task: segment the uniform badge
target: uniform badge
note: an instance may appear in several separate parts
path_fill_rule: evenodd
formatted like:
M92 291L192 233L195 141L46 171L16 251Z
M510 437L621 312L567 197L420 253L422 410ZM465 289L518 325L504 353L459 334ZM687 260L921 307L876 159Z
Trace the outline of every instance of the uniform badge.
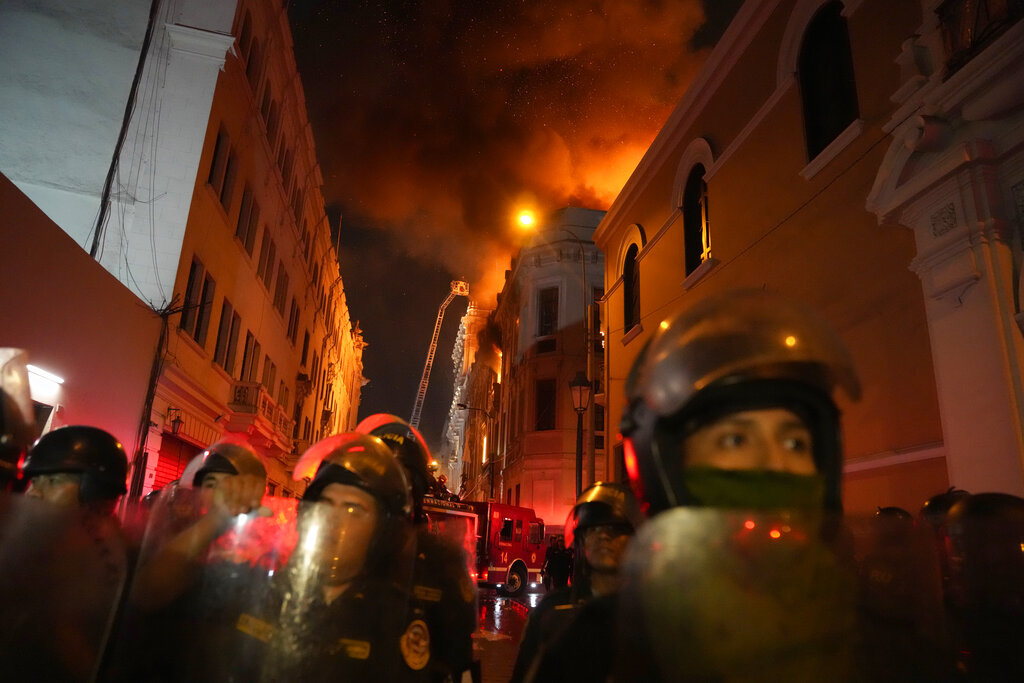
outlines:
M430 658L430 634L425 621L417 619L410 623L400 640L400 648L406 664L413 670L421 670L426 666Z

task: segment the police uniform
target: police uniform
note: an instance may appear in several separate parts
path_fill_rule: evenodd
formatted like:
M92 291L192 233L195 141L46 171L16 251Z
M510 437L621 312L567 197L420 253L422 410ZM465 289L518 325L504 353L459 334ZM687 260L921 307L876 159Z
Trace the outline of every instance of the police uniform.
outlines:
M417 554L415 561L410 605L413 620L422 619L429 631L430 657L429 671L431 681L460 680L462 672L471 668L473 662L472 635L476 628L476 592L469 576L463 550L447 539L432 532L424 525L416 525Z
M547 594L529 614L523 632L510 683L520 683L526 680L535 662L542 654L546 645L553 642L572 620L582 601L575 596L571 588L563 587Z

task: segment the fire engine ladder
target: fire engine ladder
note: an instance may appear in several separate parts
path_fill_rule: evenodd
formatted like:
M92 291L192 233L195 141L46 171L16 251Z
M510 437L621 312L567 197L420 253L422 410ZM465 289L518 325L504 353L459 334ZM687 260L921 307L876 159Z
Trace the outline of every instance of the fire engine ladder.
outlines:
M469 296L468 283L463 281L450 281L451 290L439 308L433 333L416 398L409 424L418 429L423 405L427 391L429 379L440 330L446 308L456 296Z

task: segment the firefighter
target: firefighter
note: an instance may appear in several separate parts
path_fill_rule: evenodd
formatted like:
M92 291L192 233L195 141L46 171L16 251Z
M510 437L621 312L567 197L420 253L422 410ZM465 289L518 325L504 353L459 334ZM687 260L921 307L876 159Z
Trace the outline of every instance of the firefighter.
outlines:
M638 355L626 383L626 408L620 424L626 470L649 515L655 514L631 548L626 567L629 595L621 622L626 654L620 659L618 677L630 680L672 679L684 672L698 679L811 678L822 672L848 670L854 656L849 649L854 627L853 578L840 568L840 560L823 541L834 528L824 514L841 512L840 412L831 394L839 387L855 401L861 391L850 355L834 332L814 313L786 298L760 291L743 291L711 296L663 323ZM667 591L669 583L686 589Z
M99 428L87 426L68 426L51 431L39 438L29 451L22 470L22 476L28 483L26 495L63 507L80 508L106 515L112 515L118 499L126 493L127 457L121 444L114 436Z
M476 590L470 578L466 553L462 548L443 536L430 531L428 519L423 507L425 494L431 491L435 482L430 472L431 455L420 433L399 417L388 414L374 414L360 422L355 431L379 437L390 449L403 468L409 481L414 510L416 553L412 579L412 607L417 614L422 614L431 634L431 659L429 670L434 681L458 680L474 666L471 637L476 628Z
M583 491L565 522L565 538L572 547L576 558L572 584L550 592L530 614L524 631L511 680L559 681L568 677L583 680L604 680L611 668L614 645L616 598L620 578L619 569L628 541L643 519L637 500L630 489L622 484L611 482L596 482Z

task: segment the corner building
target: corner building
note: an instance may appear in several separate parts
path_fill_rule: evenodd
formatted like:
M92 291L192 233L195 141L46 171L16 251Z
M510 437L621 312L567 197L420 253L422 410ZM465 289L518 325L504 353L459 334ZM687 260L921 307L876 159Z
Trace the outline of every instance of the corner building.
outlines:
M217 80L173 290L184 308L167 343L168 360L157 387L154 411L165 418L149 437L150 461L143 490L161 486L177 475L197 449L225 433L243 435L267 461L271 492L296 496L304 486L291 481L290 470L307 446L321 437L355 427L362 378L363 335L349 317L336 249L320 189L322 183L283 3L239 2L232 29L235 40ZM176 428L169 416L183 420Z
M745 3L596 231L594 239L605 254L606 297L602 308L607 341L609 430L613 432L622 413L625 380L636 354L666 316L713 293L736 288L765 288L804 301L825 316L851 349L865 392L855 405L841 397L846 455L844 497L847 510L870 512L880 505L899 505L915 512L925 499L953 485L972 491L1024 492L1024 395L1020 295L1022 197L1024 193L1024 78L1024 25L1021 4L923 0L751 0ZM621 455L608 473L622 479Z

